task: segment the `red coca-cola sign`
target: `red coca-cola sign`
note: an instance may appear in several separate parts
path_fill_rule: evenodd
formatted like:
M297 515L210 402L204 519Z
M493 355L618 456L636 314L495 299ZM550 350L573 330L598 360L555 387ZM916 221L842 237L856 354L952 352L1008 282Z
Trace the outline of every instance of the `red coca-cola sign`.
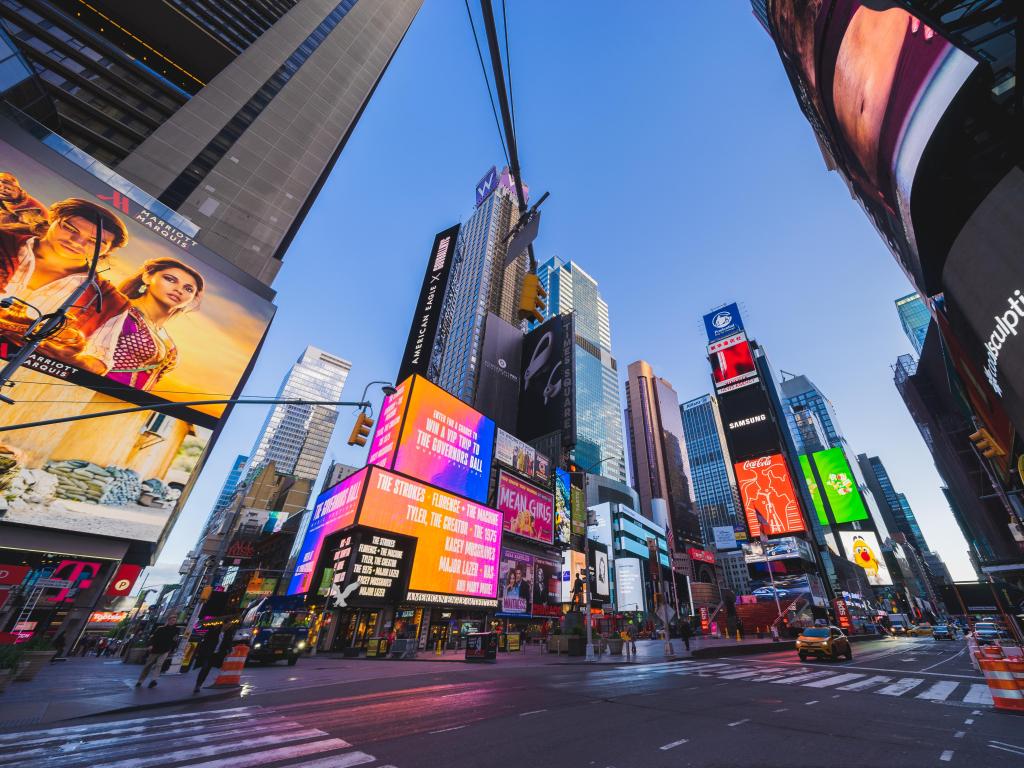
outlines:
M734 467L748 526L752 537L759 537L762 532L758 517L759 513L767 522L766 535L778 535L804 531L805 527L799 503L783 455L776 453L736 463Z

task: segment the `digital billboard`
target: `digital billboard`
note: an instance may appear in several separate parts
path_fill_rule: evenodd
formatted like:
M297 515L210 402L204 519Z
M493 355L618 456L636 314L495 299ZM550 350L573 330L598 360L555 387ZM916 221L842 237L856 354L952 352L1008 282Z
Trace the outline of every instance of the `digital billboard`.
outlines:
M845 523L868 519L869 513L865 506L852 471L841 447L837 446L828 450L815 452L812 457L824 487L824 491L836 523Z
M891 575L886 564L877 534L871 531L840 531L839 536L847 559L864 570L869 584L873 586L888 586L893 584Z
M558 617L562 616L561 593L561 562L553 556L534 556L533 601L532 611L534 616L554 616Z
M367 472L364 468L326 491L319 496L311 513L296 561L296 570L292 577L287 591L288 595L301 594L309 591L312 579L322 552L324 540L329 536L354 524Z
M708 350L716 391L720 393L744 387L756 380L757 372L752 349L744 334L742 333L709 344Z
M549 487L551 482L551 462L544 454L498 427L495 441L494 458L496 462L514 471L525 479L544 487Z
M571 517L571 479L569 474L560 468L555 468L554 491L554 543L568 546L571 542L571 533L575 533Z
M361 527L356 527L343 535L331 558L332 586L331 593L340 607L377 606L381 604L396 604L404 598L406 583L416 547L415 539L385 531L379 531Z
M741 316L738 309L738 305L734 302L708 313L703 316L704 323L709 343L714 342L727 337L736 335L744 330Z
M553 542L554 502L551 494L516 478L502 470L498 476L496 507L504 516L504 530L516 535L549 544Z
M819 524L828 527L829 523L819 487L813 473L809 457L804 453L799 456L799 461L804 479L810 493Z
M407 599L413 602L490 607L497 596L498 572L502 525L501 513L464 498L373 466L369 471L364 498L357 516L358 524L416 538L416 551L409 577Z
M534 580L534 559L532 555L503 547L499 569L499 587L500 613L504 615L517 616L531 616L532 607Z
M426 374L434 344L455 252L460 225L457 224L436 235L430 253L408 338L399 369L398 380L404 380L413 374Z
M599 600L606 600L610 598L610 582L609 557L605 545L592 541L589 544L590 557L594 575L592 598Z
M561 433L561 443L565 446L575 444L575 386L574 353L575 342L573 315L556 315L526 335L523 343L521 381L517 435L528 442L557 431Z
M717 526L712 528L715 549L720 551L736 549L738 545L736 539L735 532L732 526Z
M616 595L616 603L618 611L631 611L642 612L646 610L644 586L641 561L636 558L616 558L614 562Z
M494 422L422 377L415 376L401 383L399 390L384 402L382 417L368 455L376 465L418 478L460 495L483 502L487 496L495 433ZM404 414L398 416L404 402Z
M757 519L758 512L768 523L767 535L777 535L797 532L805 530L799 503L783 456L777 453L734 463L734 469L751 537L755 538L761 535L761 527Z
M943 262L948 247L976 199L976 185L986 177L988 160L978 149L980 129L968 131L957 125L942 126L943 119L978 65L976 61L900 6L851 0L768 0L768 21L802 109L814 129L829 164L839 169L875 225L919 287L938 284L932 271ZM949 150L956 147L972 154L962 156ZM919 197L930 203L922 207ZM922 290L927 296L937 290Z
M477 410L495 421L498 426L506 430L515 431L517 424L520 384L521 378L521 358L524 336L518 327L507 322L497 315L489 312L486 319L479 371L474 404Z
M0 427L138 406L230 398L237 392L273 316L272 292L147 209L16 128L2 126L0 171L15 195L31 204L20 204L0 223L0 295L16 299L0 311L0 358L9 359L17 352L28 326L42 313L54 312L85 281L95 245L97 219L103 224L98 272L57 335L45 341L15 375L16 385L4 391L16 404L0 407ZM205 456L207 446L226 406L210 405L141 412L4 432L0 440L0 486L7 510L1 521L153 543L161 541Z
M719 410L730 454L734 461L760 456L779 451L780 447L780 440L767 396L759 384L718 395Z

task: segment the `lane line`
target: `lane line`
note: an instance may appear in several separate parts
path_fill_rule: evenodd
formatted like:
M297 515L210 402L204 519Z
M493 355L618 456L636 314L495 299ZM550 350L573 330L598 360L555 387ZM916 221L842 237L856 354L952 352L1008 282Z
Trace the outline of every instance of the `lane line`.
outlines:
M923 692L915 697L919 699L934 701L945 701L950 695L960 684L958 681L939 681Z
M981 715L982 713L981 711L977 710L973 710L971 714L974 715ZM987 684L986 687L987 689Z
M965 735L966 731L956 731L954 735L955 740L956 739L962 739Z
M972 725L974 724L974 720L972 719L966 719L964 722L965 725Z
M958 652L958 653L939 662L923 669L922 672L925 672L955 659L962 655L966 652L967 648L965 647Z
M687 743L689 739L681 739L662 746L659 749L662 751L666 751Z
M299 763L288 763L280 768L290 768L290 766L301 766L301 768L350 768L353 766L361 765L375 761L376 757L359 751L317 759L313 761L303 761ZM386 765L379 768L388 768Z
M779 708L774 710L773 709L773 713L779 713L783 712L788 711L788 708Z
M1016 745L996 740L990 740L989 744L997 744L1008 747L1020 750L1024 750L1024 746Z
M466 727L466 725L461 725L457 726L447 728L431 731L428 733L433 734L437 734L447 732L454 731L462 729Z
M729 727L733 727L749 722L749 718L745 718L728 724Z
M992 707L993 703L990 690L986 684L972 684L963 701L969 704L984 704ZM974 715L981 715L980 711L976 710L971 713Z
M940 756L940 760L948 762L952 759L954 753L953 750L945 750Z
M1024 750L1011 749L997 745L993 743L986 745L991 748L1003 751L1008 752L1015 755L1024 756Z
M925 681L920 678L903 678L874 692L874 693L890 696L900 696L918 686Z
M293 746L236 756L198 763L189 763L187 768L249 768L291 758L296 758L328 751L350 748L351 745L340 739L329 739ZM306 766L307 762L303 761L298 763L291 763L292 766L301 765Z
M548 710L546 709L541 709L537 710L529 711L518 714L520 717L532 715L545 712Z
M823 688L845 682L861 679L864 675L856 673L846 673L819 680L805 683L803 687Z
M810 700L812 701L805 702L805 706L813 705L819 703L819 701L817 700Z

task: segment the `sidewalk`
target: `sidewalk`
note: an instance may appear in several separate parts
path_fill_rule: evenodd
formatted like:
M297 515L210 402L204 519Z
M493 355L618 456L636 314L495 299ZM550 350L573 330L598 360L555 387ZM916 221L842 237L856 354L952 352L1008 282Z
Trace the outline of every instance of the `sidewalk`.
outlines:
M0 730L102 714L166 706L192 700L205 700L238 697L240 689L203 689L200 694L192 695L196 673L183 675L166 673L160 677L158 687L136 689L134 685L142 669L141 665L126 665L119 659L89 656L70 658L66 661L52 663L40 671L33 680L25 682L11 682L0 695ZM206 681L209 686L215 679L217 670L213 670Z

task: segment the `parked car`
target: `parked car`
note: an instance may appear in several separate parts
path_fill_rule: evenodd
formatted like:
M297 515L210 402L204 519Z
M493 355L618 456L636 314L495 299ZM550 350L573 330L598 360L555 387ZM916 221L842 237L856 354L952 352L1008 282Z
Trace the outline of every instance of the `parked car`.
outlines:
M944 639L953 640L954 639L954 629L953 631L949 625L936 625L932 631L932 637L936 640Z
M996 643L1000 639L1008 636L998 625L993 622L977 622L974 627L974 634L977 641L981 645Z
M844 657L849 661L853 659L851 645L849 639L840 628L833 626L825 627L809 627L804 629L796 641L796 649L801 661L806 661L809 656L813 656L835 660Z

